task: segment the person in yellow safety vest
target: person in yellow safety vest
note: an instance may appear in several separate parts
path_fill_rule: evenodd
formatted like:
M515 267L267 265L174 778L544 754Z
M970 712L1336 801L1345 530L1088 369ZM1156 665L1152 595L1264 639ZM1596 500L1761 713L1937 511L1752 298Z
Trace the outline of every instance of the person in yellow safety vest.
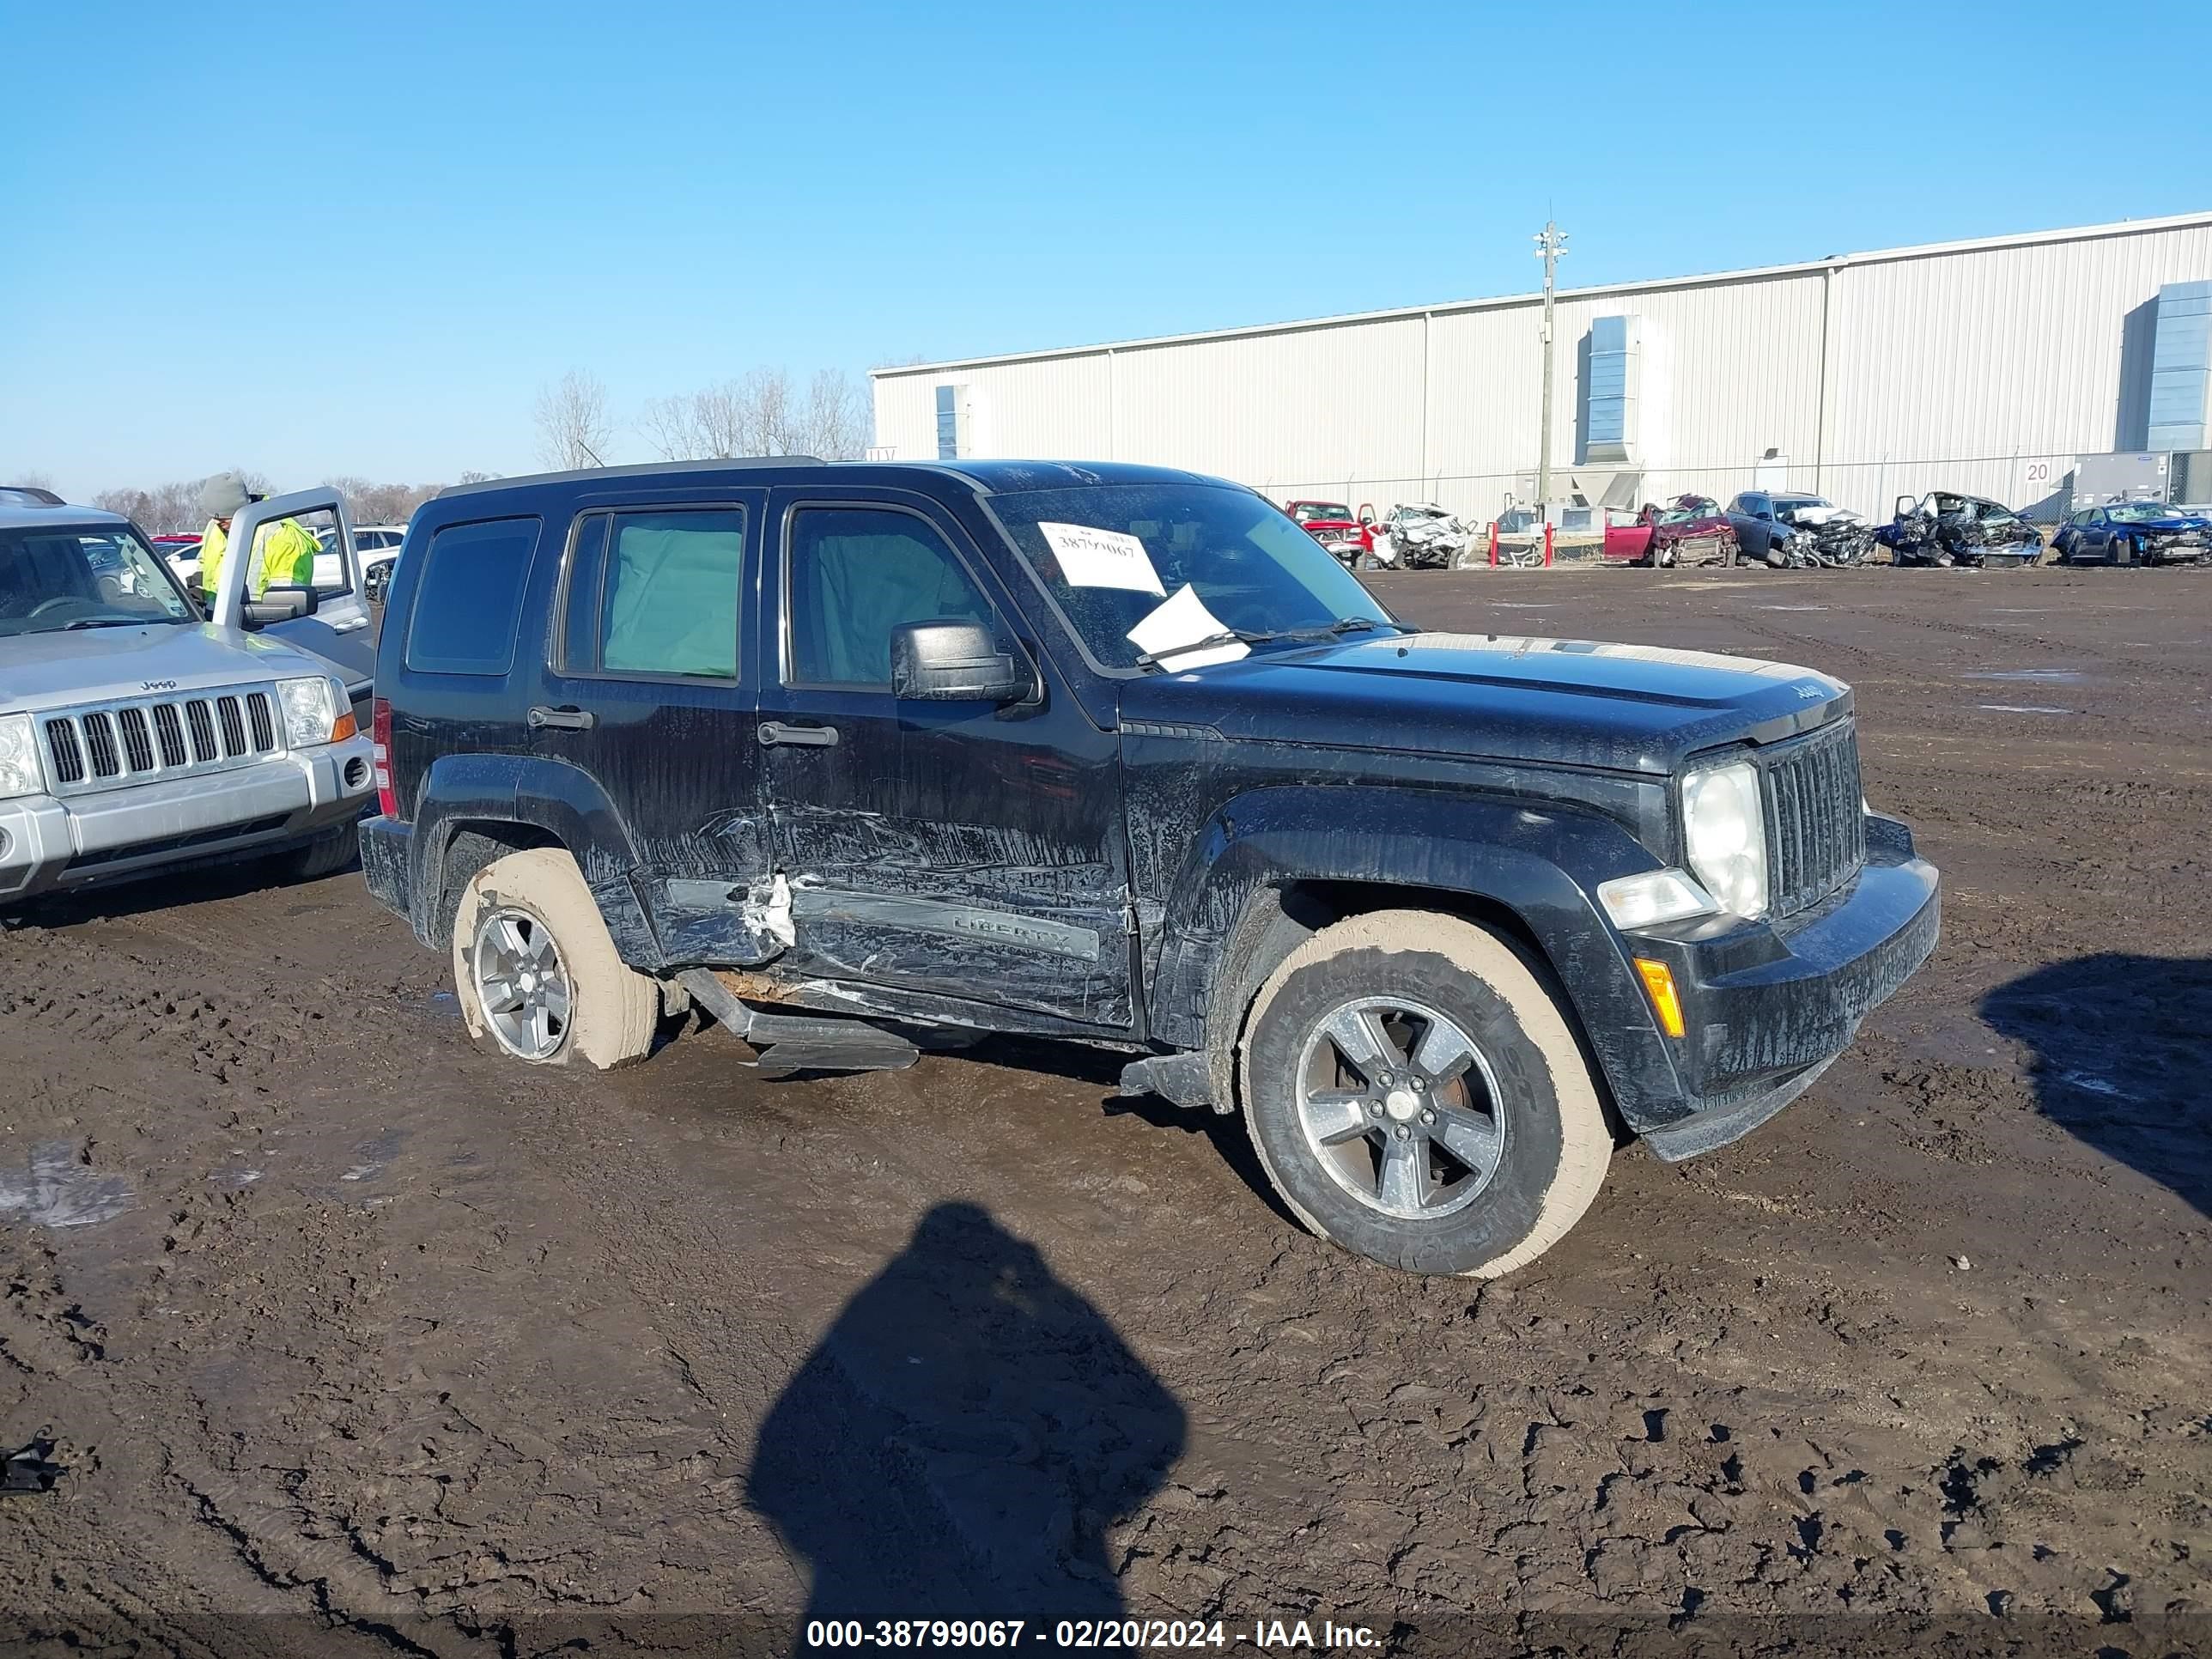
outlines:
M270 586L312 586L318 542L294 519L264 526L256 536L252 565L248 568L246 598L258 601ZM228 537L233 518L244 506L266 497L249 492L236 472L212 476L203 485L199 504L208 517L199 549L201 587L205 602L212 608L228 545Z

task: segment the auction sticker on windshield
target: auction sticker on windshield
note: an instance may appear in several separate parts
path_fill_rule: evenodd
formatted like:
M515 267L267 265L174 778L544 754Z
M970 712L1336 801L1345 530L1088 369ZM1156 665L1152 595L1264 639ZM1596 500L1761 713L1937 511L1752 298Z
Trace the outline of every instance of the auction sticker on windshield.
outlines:
M1115 588L1164 596L1164 586L1141 540L1132 534L1085 526L1039 521L1037 527L1052 548L1065 580L1070 586Z
M1164 669L1177 672L1243 659L1249 654L1249 646L1231 635L1190 584L1187 584L1127 631L1126 637Z

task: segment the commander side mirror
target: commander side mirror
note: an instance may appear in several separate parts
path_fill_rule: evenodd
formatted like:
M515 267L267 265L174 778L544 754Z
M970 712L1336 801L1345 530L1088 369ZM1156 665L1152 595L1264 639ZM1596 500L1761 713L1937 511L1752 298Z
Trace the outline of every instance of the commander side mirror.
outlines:
M312 586L273 586L266 589L261 599L247 602L243 608L242 625L250 630L315 615L318 608L317 594Z
M895 697L909 701L988 702L1001 706L1030 699L1037 688L1028 664L997 639L990 627L973 621L945 619L902 624L892 629L890 642L891 684Z

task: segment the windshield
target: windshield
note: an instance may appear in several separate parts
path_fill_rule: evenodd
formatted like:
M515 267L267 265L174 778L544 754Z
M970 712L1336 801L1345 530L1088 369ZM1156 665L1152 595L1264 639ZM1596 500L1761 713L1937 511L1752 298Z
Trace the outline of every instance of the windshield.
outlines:
M1832 509L1832 504L1818 496L1777 497L1773 505L1777 518L1786 523L1794 523L1798 514L1808 509Z
M988 503L1030 569L1099 664L1109 668L1203 666L1190 647L1221 633L1279 636L1295 630L1326 638L1332 629L1349 634L1396 626L1340 563L1270 503L1235 487L1176 483L1106 485L992 496ZM1205 661L1243 653L1233 647Z
M1302 501L1292 504L1290 513L1297 523L1304 524L1317 521L1352 521L1352 514L1349 508L1342 503Z
M2137 502L2116 505L2108 509L2109 517L2116 522L2136 523L2153 522L2172 516L2175 510L2157 503Z
M198 617L160 560L128 529L49 529L0 531L0 636L100 627L196 622Z
M1661 513L1656 521L1661 524L1672 524L1686 522L1711 515L1717 511L1715 503L1701 498L1692 500L1686 498Z

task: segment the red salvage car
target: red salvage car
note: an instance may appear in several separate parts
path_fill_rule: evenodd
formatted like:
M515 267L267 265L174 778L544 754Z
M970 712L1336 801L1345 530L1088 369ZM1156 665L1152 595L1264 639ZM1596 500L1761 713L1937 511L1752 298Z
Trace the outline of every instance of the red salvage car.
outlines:
M1324 546L1344 544L1354 544L1358 556L1371 556L1374 548L1373 509L1366 507L1357 518L1346 503L1301 499L1286 502L1285 509L1290 516Z
M1676 497L1663 507L1647 503L1633 520L1623 524L1607 523L1601 551L1606 560L1664 567L1688 561L1733 562L1736 546L1735 532L1721 506L1711 498L1687 495Z

